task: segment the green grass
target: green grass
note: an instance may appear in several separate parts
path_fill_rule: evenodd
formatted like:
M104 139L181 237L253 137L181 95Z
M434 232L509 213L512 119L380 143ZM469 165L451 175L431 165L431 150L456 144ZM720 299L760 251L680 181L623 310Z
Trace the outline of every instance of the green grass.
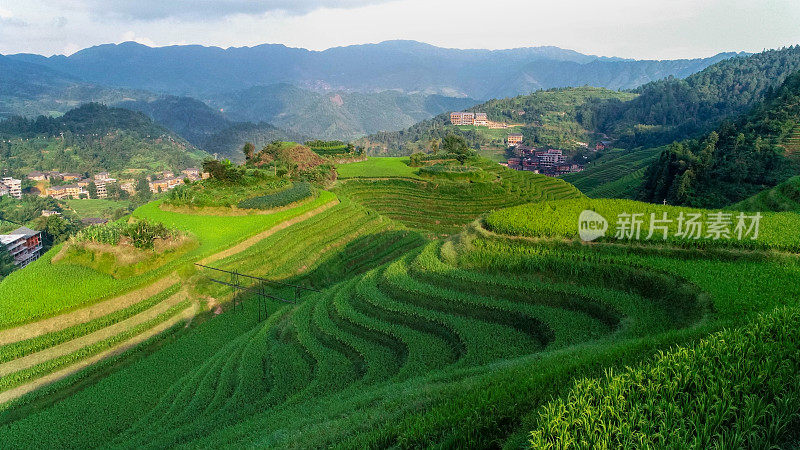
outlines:
M178 286L176 285L148 299L142 301L129 307L91 321L66 328L62 330L46 334L33 338L5 345L0 347L0 363L4 363L65 342L91 333L120 322L146 310L178 292Z
M92 199L73 199L69 200L64 200L68 208L73 210L81 218L97 217L110 219L114 218L119 210L127 211L130 206L130 202L126 200Z
M645 169L661 154L662 148L652 148L632 151L622 150L613 150L587 165L582 172L564 175L560 178L573 184L585 194L594 198L632 198L643 179Z
M83 266L71 264L53 264L50 260L60 250L60 246L55 247L23 270L15 271L0 282L0 328L7 327L48 317L118 295L150 283L174 270L229 247L279 223L312 210L335 199L335 195L322 190L318 197L294 208L266 215L222 216L187 214L160 210L160 202L152 202L137 209L133 215L162 223L190 234L197 238L201 245L160 267L149 272L122 280L118 280L109 275ZM40 280L48 280L43 285Z
M355 178L392 178L396 177L407 178L418 178L418 169L408 165L410 159L406 157L371 157L364 161L337 165L337 171L340 179Z

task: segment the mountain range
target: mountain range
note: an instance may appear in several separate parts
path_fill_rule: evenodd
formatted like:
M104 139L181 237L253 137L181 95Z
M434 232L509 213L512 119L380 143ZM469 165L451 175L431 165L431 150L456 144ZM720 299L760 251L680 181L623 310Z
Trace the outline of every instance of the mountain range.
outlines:
M685 77L723 59L731 57L736 53L723 53L707 58L659 61L596 57L554 47L534 47L503 50L466 50L441 48L414 41L387 41L382 43L336 47L321 52L270 44L226 49L193 45L181 45L153 48L133 42L100 45L79 51L69 56L58 55L50 57L28 54L9 55L11 59L40 65L88 82L110 86L189 96L205 99L221 93L240 90L255 86L286 83L315 90L354 90L364 92L395 90L485 99L507 97L553 87L589 85L614 89L626 89L669 76Z

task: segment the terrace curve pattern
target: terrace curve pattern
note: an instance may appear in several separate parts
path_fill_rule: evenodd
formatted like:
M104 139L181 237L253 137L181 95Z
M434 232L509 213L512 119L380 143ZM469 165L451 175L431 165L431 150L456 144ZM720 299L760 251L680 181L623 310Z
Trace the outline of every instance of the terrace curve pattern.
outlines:
M370 405L387 392L404 392L413 408L413 399L441 380L457 379L468 373L490 371L493 364L528 355L565 348L583 343L681 328L700 320L705 313L701 291L678 277L607 259L592 259L561 245L546 248L487 233L476 226L455 239L433 242L306 298L300 305L288 306L220 349L203 364L174 383L151 411L114 439L111 446L130 448L145 446L164 447L183 445L206 447L235 446L326 446L353 440L369 430L348 426L348 435L326 436L315 442L314 431ZM362 445L381 445L386 443L368 441Z

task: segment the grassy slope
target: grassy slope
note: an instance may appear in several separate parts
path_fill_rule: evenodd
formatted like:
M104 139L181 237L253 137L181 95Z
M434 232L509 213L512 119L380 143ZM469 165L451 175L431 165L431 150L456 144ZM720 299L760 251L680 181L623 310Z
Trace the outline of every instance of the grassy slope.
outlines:
M130 205L129 201L121 200L93 199L80 199L78 200L65 200L68 207L74 211L81 218L95 217L106 218L112 218L117 210L122 209L127 209Z
M340 179L357 178L375 178L392 177L419 178L417 169L408 165L409 159L405 157L370 157L366 161L343 164L337 166L337 171Z
M622 198L632 198L643 179L644 172L651 162L657 158L662 149L658 148L631 151L621 150L614 150L588 165L584 171L578 173L565 175L561 178L577 187L589 197Z
M525 415L554 396L568 391L575 375L601 375L604 367L618 367L647 358L657 348L692 341L724 325L745 322L750 315L782 303L794 305L798 287L791 282L800 272L798 263L734 254L724 260L710 254L685 254L598 246L544 245L487 236L476 230L468 240L429 245L426 249L339 284L297 306L279 309L267 322L254 327L255 301L245 302L244 312L224 315L70 399L0 430L0 436L21 445L35 437L81 445L109 441L125 446L190 444L206 446L322 446L345 442L352 446L421 445L441 444L480 447L517 437L516 430L527 430L534 417ZM303 243L288 236L315 236L314 228L337 223L331 216L306 231L290 228L271 242ZM72 412L89 405L105 405L103 416L80 416ZM258 253L260 260L270 260L266 255L287 253L283 247L271 251L267 242ZM342 211L340 227L350 229L352 212ZM544 334L529 326L538 320L547 325ZM709 300L715 315L704 315ZM585 294L591 299L569 302Z
M691 343L724 326L745 324L753 315L780 305L796 306L800 291L796 283L800 268L796 257L758 251L675 250L652 247L582 246L557 240L540 243L491 235L479 228L470 229L461 239L431 243L419 252L411 235L386 240L387 223L373 212L346 201L317 221L290 226L242 255L220 262L272 277L292 277L327 289L296 306L267 303L272 316L260 325L254 322L258 302L245 300L243 312L225 314L189 331L163 348L57 404L17 421L12 412L0 414L0 439L20 447L42 440L64 445L174 446L180 442L198 446L329 446L337 443L355 447L392 445L480 447L523 444L539 416L538 409L554 397L568 393L576 376L601 376L604 369L638 362L671 345ZM555 222L553 235L570 237L573 209L520 206L521 216L497 213L508 221L502 231L525 230ZM408 205L390 193L401 185L393 182L384 190L363 191L358 200L377 205ZM444 217L470 205L440 195L435 201ZM782 244L783 234L764 232L769 244ZM672 208L630 203L629 207L674 212ZM780 215L791 228L796 229L796 216ZM608 202L613 212L622 203Z
M15 272L0 283L0 327L7 327L51 316L121 294L137 287L145 285L188 263L209 255L290 218L311 210L334 199L332 194L322 191L318 197L295 208L268 215L253 215L228 217L184 214L160 210L158 202L150 203L135 210L134 216L155 220L191 233L199 239L200 246L176 260L153 271L121 281L110 276L82 266L66 264L53 264L50 260L60 250L60 246L54 248L24 270ZM45 285L39 280L49 280Z
M338 194L349 197L393 219L398 220L413 228L443 234L456 233L467 223L492 210L527 202L540 200L577 197L581 195L574 187L559 180L540 175L508 169L484 159L475 159L468 164L481 169L493 181L483 182L460 182L439 178L428 181L422 181L406 179L386 180L387 174L400 172L394 169L388 170L376 165L364 165L359 174L364 179L343 181L335 190Z
M800 177L794 177L773 188L767 189L743 201L731 206L731 209L738 209L748 211L800 211Z

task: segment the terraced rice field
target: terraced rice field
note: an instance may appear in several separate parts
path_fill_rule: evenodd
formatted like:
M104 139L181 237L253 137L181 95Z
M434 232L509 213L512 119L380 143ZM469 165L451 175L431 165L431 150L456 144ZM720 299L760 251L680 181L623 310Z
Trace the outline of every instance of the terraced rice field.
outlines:
M587 166L584 171L578 173L564 175L560 178L574 185L585 194L593 198L632 198L635 193L635 189L641 184L646 168L656 159L661 152L662 148L653 148L633 151L615 151L598 159Z
M800 211L800 177L794 177L773 188L765 190L731 207L731 209L737 209L747 211Z
M344 181L335 191L338 195L350 198L392 219L399 221L412 228L442 234L456 233L465 225L489 211L528 202L581 197L580 192L571 185L560 180L527 172L510 170L484 160L481 168L494 174L496 178L493 182L471 183L444 181L388 180L384 179Z
M340 203L284 221L209 258L215 266L320 289L300 296L295 304L257 300L253 293L240 293L236 310L222 308L189 328L176 328L150 352L130 351L0 407L0 442L19 449L44 441L58 447L354 447L521 448L531 439L553 445L551 430L560 430L566 438L614 428L614 415L594 405L612 404L645 420L675 412L677 422L695 424L669 444L718 444L721 436L747 446L749 435L770 446L786 438L795 391L789 376L769 385L770 392L783 393L756 403L747 399L761 384L745 384L741 395L710 397L696 383L689 396L672 377L661 376L672 367L704 367L729 357L751 369L768 355L773 367L785 371L795 367L797 340L773 341L780 326L795 324L796 314L779 314L779 324L749 326L755 317L776 307L798 308L800 261L794 253L798 243L765 231L768 245L743 248L725 242L706 247L624 245L602 242L586 245L567 240L577 225L571 212L584 207L647 210L667 207L614 200L588 200L563 181L491 167L497 179L490 183L425 182L410 180L352 180L339 185ZM0 371L44 349L63 355L73 338L102 343L98 332L149 311L151 315L182 303L171 283L145 302L70 329L0 349ZM206 279L203 270L188 270L181 275L192 287L189 294L222 304L235 293ZM722 352L718 339L706 346L703 340L727 327L743 327L742 352ZM166 221L212 231L218 224L153 211ZM503 204L565 197L574 199L522 205L475 220ZM701 398L703 411L736 411L722 420L712 414L698 414L688 399ZM427 240L418 231L462 231L445 239ZM712 387L730 389L731 383L713 376L686 377L707 380ZM656 401L666 382L675 401L665 405ZM794 226L797 216L785 213L768 222ZM635 365L635 375L615 379L608 370L623 371ZM639 442L616 429L615 442ZM528 239L547 229L555 239ZM279 287L269 292L288 298L293 292ZM781 412L754 421L757 411ZM669 357L651 358L668 347L674 349ZM722 340L740 339L729 331ZM270 314L260 321L262 305ZM416 216L402 212L415 207Z

